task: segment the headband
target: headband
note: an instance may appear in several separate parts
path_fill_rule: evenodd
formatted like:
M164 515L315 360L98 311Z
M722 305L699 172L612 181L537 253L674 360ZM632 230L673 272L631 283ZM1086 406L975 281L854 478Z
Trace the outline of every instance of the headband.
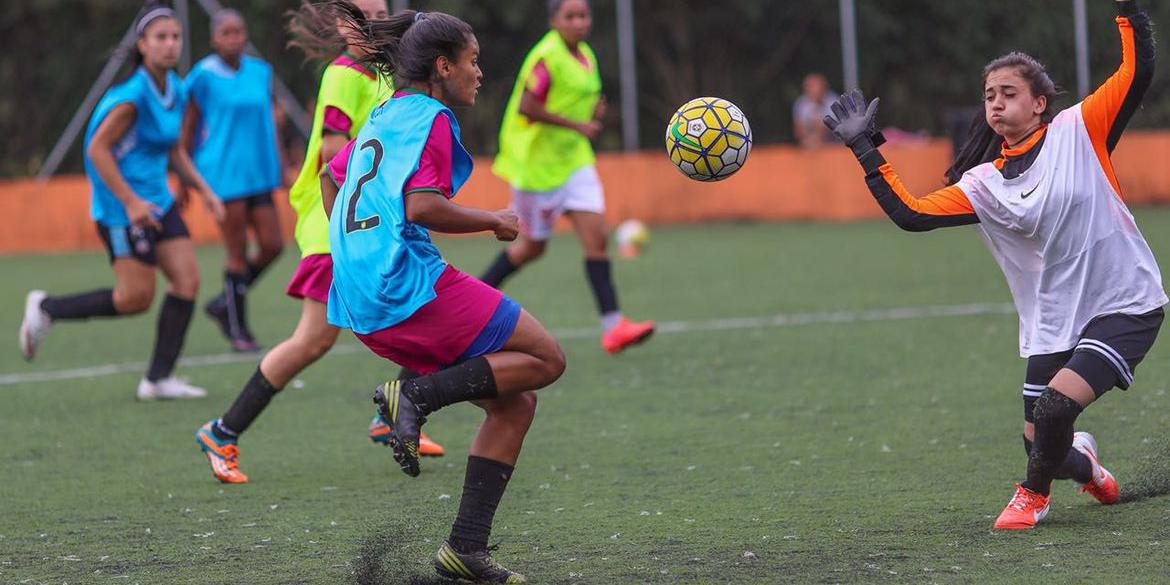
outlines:
M136 27L136 32L138 36L142 36L150 23L159 18L175 18L176 15L173 9L164 6L160 6L149 11L140 18Z

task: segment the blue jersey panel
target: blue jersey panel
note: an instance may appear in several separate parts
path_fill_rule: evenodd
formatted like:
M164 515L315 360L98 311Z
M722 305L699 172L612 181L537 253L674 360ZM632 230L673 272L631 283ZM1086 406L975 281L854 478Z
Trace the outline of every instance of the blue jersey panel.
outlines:
M211 55L200 61L188 76L187 85L191 100L199 109L201 122L197 132L193 155L196 166L215 192L225 201L272 191L280 186L281 172L273 110L272 84L273 78L271 65L260 59L245 54L238 70L231 67L217 55Z
M134 104L136 111L136 120L113 150L119 171L136 195L160 208L159 217L168 212L175 202L167 177L170 150L179 140L186 99L186 91L181 79L173 72L168 72L165 90L160 90L143 67L139 68L127 81L110 89L99 103L90 121L84 141L86 171L92 187L91 213L95 221L110 227L124 227L130 224L122 204L99 176L88 154L88 149L94 134L112 110L123 104Z
M460 128L452 113L438 101L420 93L391 99L374 110L367 124L358 135L347 171L346 180L331 212L330 241L334 266L334 275L328 305L329 323L363 334L375 333L404 321L435 297L434 286L447 266L425 227L406 221L403 187L415 172L436 116L445 114L450 119L453 136L453 193L458 191L472 173L472 159L460 142Z

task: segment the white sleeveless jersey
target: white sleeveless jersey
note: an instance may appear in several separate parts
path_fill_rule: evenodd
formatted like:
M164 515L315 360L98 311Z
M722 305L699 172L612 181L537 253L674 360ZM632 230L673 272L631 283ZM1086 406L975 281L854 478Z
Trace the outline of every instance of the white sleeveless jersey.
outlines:
M1056 115L1030 168L1018 177L1006 180L992 162L979 165L965 174L957 185L966 194L980 221L979 228L1008 282L1020 320L1019 342L1021 357L1060 352L1074 348L1084 327L1095 317L1112 313L1143 314L1168 303L1159 269L1151 251L1097 157L1078 104Z

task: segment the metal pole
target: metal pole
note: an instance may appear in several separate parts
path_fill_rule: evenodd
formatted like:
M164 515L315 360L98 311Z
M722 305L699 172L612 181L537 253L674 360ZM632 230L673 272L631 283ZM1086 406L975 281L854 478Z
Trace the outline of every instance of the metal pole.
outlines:
M282 104L289 118L303 138L308 139L311 132L311 119L308 113L288 87L278 77L274 77L274 91L276 99ZM197 0L200 5L209 16L214 16L223 6L216 0ZM246 48L249 53L260 56L261 54L250 41Z
M1085 0L1073 0L1075 45L1076 45L1076 63L1078 96L1083 99L1089 94L1090 83L1088 26Z
M623 147L627 151L634 151L639 149L638 103L633 4L632 0L618 0L616 5L617 11L617 24L620 71L621 109Z
M177 16L181 23L183 40L180 58L178 65L178 71L181 76L185 77L190 68L191 58L190 15L188 0L176 0L174 7Z
M114 54L107 62L81 104L75 112L69 123L49 154L37 177L42 182L48 180L57 170L71 146L84 127L86 121L124 63L137 38L134 24L132 24L120 41Z
M843 58L844 90L848 91L859 87L857 40L855 5L855 0L839 0L840 12L841 36L842 58Z
M409 0L392 0L391 7L392 13L396 13L400 12L409 8Z

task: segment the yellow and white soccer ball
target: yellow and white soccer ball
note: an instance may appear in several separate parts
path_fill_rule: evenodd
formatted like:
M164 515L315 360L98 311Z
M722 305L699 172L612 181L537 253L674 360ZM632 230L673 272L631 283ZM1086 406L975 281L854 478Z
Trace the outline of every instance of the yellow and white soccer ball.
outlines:
M672 117L666 131L666 147L668 155L681 172L691 179L708 182L726 179L743 167L751 150L752 135L748 119L736 105L724 99L713 97L701 97L692 100L680 107Z
M650 241L650 233L646 225L636 219L629 219L619 224L614 234L623 258L638 258Z

